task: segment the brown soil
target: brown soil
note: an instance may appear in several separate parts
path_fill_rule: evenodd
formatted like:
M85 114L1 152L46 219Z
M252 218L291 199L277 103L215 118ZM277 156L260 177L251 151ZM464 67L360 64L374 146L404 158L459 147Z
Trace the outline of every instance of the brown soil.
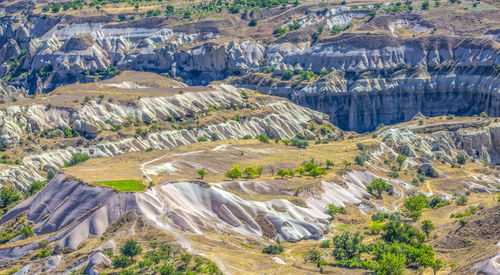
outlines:
M95 44L95 42L93 38L90 34L83 34L75 36L74 36L69 39L62 47L61 50L65 52L78 51L86 50L87 49L91 47Z
M260 227L261 228L263 237L265 237L269 239L274 239L277 235L277 231L276 229L271 222L267 219L265 215L261 213L257 215L254 219L256 222Z
M457 249L472 246L477 240L491 240L491 242L497 242L500 235L500 206L496 206L479 212L467 218L463 218L467 221L466 225L462 226L457 222L449 226L450 230L444 237L436 242L436 247L447 249Z

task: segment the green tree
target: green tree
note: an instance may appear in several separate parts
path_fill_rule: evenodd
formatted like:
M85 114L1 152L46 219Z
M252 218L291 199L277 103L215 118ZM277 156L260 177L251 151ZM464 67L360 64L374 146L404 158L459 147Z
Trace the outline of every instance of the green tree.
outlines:
M390 221L384 225L383 230L382 238L385 242L390 243L401 243L412 244L417 242L421 242L425 241L425 235L410 225L405 223Z
M34 181L33 183L29 185L26 191L26 196L28 196L28 197L33 195L43 188L46 184L46 182L42 181Z
M122 255L118 256L115 256L113 259L112 263L114 268L125 268L130 265L132 264L132 260L129 257Z
M382 192L388 188L389 186L383 179L379 178L373 180L372 181L367 187L367 191L378 199L381 199L382 197Z
M282 75L281 78L281 79L285 81L290 80L293 76L294 75L293 71L289 70L285 70Z
M56 173L51 167L47 172L47 180L51 180L56 174Z
M315 168L311 170L310 170L308 174L310 176L311 176L315 178L317 177L321 177L322 175L326 175L326 173L325 169L321 168Z
M276 241L276 244L272 244L265 247L262 252L266 254L270 254L275 255L279 254L283 252L285 247L281 244L279 237L278 237Z
M264 135L258 135L257 138L260 142L265 143L270 143L269 137L268 137Z
M0 208L4 208L6 207L12 203L19 200L21 197L19 193L15 188L11 186L12 187L6 188L4 188L0 190Z
M70 161L65 163L64 166L67 167L73 166L90 159L90 156L87 154L78 153L74 153L71 158Z
M301 177L306 173L306 171L304 167L299 167L295 169L295 173L299 174Z
M257 169L251 166L247 166L249 167L244 168L243 172L244 172L247 178L252 179L256 177L258 173Z
M277 175L283 178L284 178L289 175L289 174L288 170L284 169L280 169L277 171Z
M368 155L364 152L361 154L356 156L355 159L354 159L357 164L361 166L365 166L364 165L368 158Z
M362 252L366 250L366 247L362 243L364 237L359 231L352 235L350 231L347 231L340 235L336 235L333 239L334 248L332 253L336 260L342 260L359 259Z
M460 165L464 165L465 164L467 160L467 156L463 153L460 153L457 157L457 163L462 164Z
M428 1L424 1L421 6L422 11L423 10L427 10L429 8L430 4Z
M376 263L378 263L376 267L376 274L379 275L399 275L404 273L405 267L406 257L402 254L386 253L381 256L381 259Z
M344 166L344 170L347 170L348 168L351 164L351 162L347 160L344 159L342 162Z
M329 168L334 166L334 165L333 161L329 160L326 160L326 165L327 169L331 169Z
M402 154L398 154L397 161L397 162L399 165L399 169L400 171L403 165L407 159L406 155Z
M421 216L423 212L423 209L427 207L429 203L429 199L424 196L421 195L417 196L410 196L405 200L404 205L404 212L405 216L410 217L414 222L418 220Z
M207 175L207 171L203 168L202 169L198 169L197 172L197 173L200 177L202 179Z
M142 252L142 248L136 241L132 239L128 239L122 247L121 246L120 252L123 256L127 256L131 258L141 253Z
M359 150L364 151L366 150L366 145L364 143L360 142L356 144Z
M435 228L434 224L429 220L425 220L423 221L422 222L422 228L428 239L432 230L436 229Z
M20 233L26 237L34 235L34 232L31 226L25 226L20 229Z
M337 213L346 214L348 213L344 207L338 207L333 204L329 204L327 208L327 211L329 215L333 218Z
M312 248L314 249L310 249L304 253L303 257L305 262L311 262L316 263L320 262L323 256L320 250L316 248Z
M381 231L383 230L384 224L382 221L372 221L369 225L370 232L373 234L377 234Z
M456 204L461 206L466 205L468 201L468 197L466 195L462 194L457 197Z
M263 171L262 167L257 166L257 167L254 168L256 172L258 177L260 177L262 175Z
M225 176L229 178L234 179L238 178L242 176L242 173L239 166L238 165L234 165L232 169L226 172Z
M441 269L443 266L443 262L440 260L438 259L434 261L431 266L433 268L434 274L435 275L436 275L437 271Z
M52 253L49 250L44 248L45 249L40 250L38 253L38 257L40 258L44 258L50 255Z

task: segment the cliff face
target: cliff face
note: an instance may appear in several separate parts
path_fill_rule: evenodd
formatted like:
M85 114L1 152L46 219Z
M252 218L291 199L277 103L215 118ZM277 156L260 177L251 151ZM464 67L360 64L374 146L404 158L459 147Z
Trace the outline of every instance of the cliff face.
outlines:
M410 120L419 112L426 116L437 116L445 114L452 114L462 116L470 116L485 112L492 116L500 116L500 97L495 94L476 92L454 91L436 91L428 89L417 92L386 92L351 94L295 94L291 96L291 100L296 103L325 113L329 115L332 123L342 129L360 132L370 131L381 124L388 125Z
M497 69L500 59L499 51L492 42L482 41L458 41L444 37L430 39L422 41L406 40L382 36L375 36L367 43L349 36L333 41L325 41L313 47L286 55L277 67L278 72L271 76L263 74L252 74L233 80L232 84L258 90L265 93L286 97L296 103L328 114L333 123L343 129L363 132L372 130L380 124L392 124L411 119L414 115L420 112L427 116L450 114L462 116L469 116L485 112L493 117L500 114L499 103L500 80ZM307 70L319 73L326 70L327 75L311 82L296 80L285 82L279 80L279 72L285 70ZM383 47L389 43L392 47Z
M231 76L233 84L258 90L273 95L285 96L294 102L329 114L332 122L344 130L370 131L380 124L391 124L407 120L419 112L429 116L446 114L473 115L483 111L495 117L500 111L498 107L500 51L495 37L468 38L440 35L431 35L415 38L400 38L394 33L398 28L411 27L418 32L432 33L433 25L420 19L417 15L399 17L382 16L373 21L384 20L388 34L348 33L315 41L299 32L292 32L276 40L266 43L243 38L230 41L216 28L169 28L161 24L145 26L99 22L67 22L60 18L36 17L22 25L13 21L6 21L0 29L0 77L7 77L8 83L38 93L49 91L60 85L77 82L88 82L111 66L124 70L142 70L168 73L172 76L183 78L187 84L207 84L211 81L224 79ZM326 11L322 15L310 13L296 20L304 28L317 25L329 28L333 25L344 25L366 16L366 12L354 11L342 8ZM328 76L309 82L279 82L280 75L286 70L311 71L318 75L327 70ZM264 82L252 75L274 68L273 78ZM3 97L12 97L11 93L2 92ZM17 72L24 73L25 77L16 77ZM14 57L18 62L9 62Z

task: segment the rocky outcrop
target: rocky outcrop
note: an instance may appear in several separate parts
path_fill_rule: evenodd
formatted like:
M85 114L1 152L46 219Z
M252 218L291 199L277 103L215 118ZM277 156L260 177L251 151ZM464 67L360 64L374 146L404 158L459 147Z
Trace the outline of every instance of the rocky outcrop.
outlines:
M21 88L17 88L13 86L6 84L4 81L0 80L0 100L7 101L14 99L12 98L17 98L26 97L28 93L25 89Z
M304 133L311 137L317 136L307 128L309 122L321 123L329 119L324 114L293 104L284 99L268 97L267 101L254 104L253 108L265 110L262 115L243 117L240 121L230 120L189 127L182 129L161 129L143 136L123 136L112 138L103 138L89 142L79 142L71 146L65 146L37 153L31 153L23 158L22 165L16 165L0 170L0 182L10 182L16 184L19 189L23 189L34 180L41 180L40 167L61 168L76 152L89 154L93 158L114 156L128 152L146 150L147 148L166 149L198 142L199 138L213 139L213 134L221 139L241 139L248 135L253 137L263 134L272 138L291 139L298 133ZM7 147L14 147L29 134L46 130L68 128L79 131L81 135L90 139L95 138L103 130L109 130L131 120L136 120L146 123L157 121L164 121L170 118L192 118L201 116L215 106L227 108L240 105L246 106L246 102L242 95L242 90L229 85L222 84L205 87L205 91L189 92L162 97L144 97L130 104L116 102L92 101L76 109L49 107L39 105L13 106L0 111L0 144ZM331 137L337 137L341 132L337 131ZM256 95L251 91L245 90L251 96Z
M456 156L461 153L465 153L469 159L476 160L485 160L490 163L500 165L500 125L497 123L493 123L483 120L474 122L448 122L418 126L398 127L394 127L379 134L383 139L384 143L398 152L402 153L401 149L405 146L417 155L430 161L434 161L440 159L450 163L456 161Z
M211 28L167 27L161 24L138 25L97 22L68 22L55 18L35 18L25 26L9 21L0 30L0 76L8 76L19 68L27 70L27 77L11 79L9 83L25 87L32 92L49 91L62 84L89 81L111 66L123 69L167 72L172 76L183 78L189 84L204 84L231 76L238 76L233 83L275 95L284 96L301 105L329 114L332 122L344 130L370 131L380 124L391 124L407 120L419 112L429 116L451 113L457 115L473 115L484 111L494 117L500 113L498 104L500 52L497 43L486 35L483 39L455 37L429 34L434 25L422 20L418 14L376 16L374 24L384 25L391 34L347 33L317 41L309 36L296 40L294 32L266 44L245 39L228 42L216 28L211 32ZM344 25L355 19L365 18L369 9L351 10L346 6L317 13L309 12L293 21L306 28L316 25L328 28L334 25ZM262 82L250 75L274 66L277 78L285 70L322 72L329 71L332 75L309 84ZM394 31L402 26L411 26L416 32L429 31L427 36L415 38L399 38ZM6 62L14 57L20 60L17 65ZM371 23L363 27L370 31ZM293 23L285 19L285 25ZM204 25L198 21L196 26Z

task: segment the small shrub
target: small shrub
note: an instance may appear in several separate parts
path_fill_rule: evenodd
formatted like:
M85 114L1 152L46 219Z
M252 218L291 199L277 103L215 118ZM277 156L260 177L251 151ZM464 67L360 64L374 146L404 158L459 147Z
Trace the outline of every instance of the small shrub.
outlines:
M213 132L214 133L210 133L212 134L210 135L212 140L215 141L220 139L217 133Z
M128 239L122 247L121 246L120 252L122 255L130 257L133 257L141 253L142 252L142 248L135 240L129 239Z
M461 206L466 205L468 201L468 197L465 195L459 195L456 201L456 204Z
M467 158L467 157L464 153L460 153L457 157L457 163L461 164L462 165L466 164Z
M321 242L319 246L321 247L319 248L330 248L331 244L330 245L330 240L325 240Z
M258 20L257 19L254 19L250 20L248 25L251 27L256 26L258 24Z
M268 137L264 135L261 135L257 136L257 138L260 142L265 143L270 143L270 141L269 137Z
M418 178L413 178L412 180L412 184L417 187L418 187L420 183Z
M280 28L276 28L273 32L273 34L277 36L281 36L285 34L289 31L289 28L287 27L278 27Z
M233 168L226 172L225 176L229 178L234 179L238 178L242 176L242 173L238 165L234 165Z
M293 76L294 75L293 71L289 70L285 70L282 75L281 78L281 80L285 81L290 80Z
M277 255L277 254L281 254L284 250L284 246L283 246L278 238L276 241L276 244L269 245L264 248L262 252L266 254Z
M366 150L366 145L364 143L360 142L356 144L359 150L364 151Z
M39 259L40 258L43 258L48 257L51 253L48 249L44 248L45 249L40 250L37 255Z
M199 169L198 168L197 173L200 177L201 179L205 178L203 177L207 175L207 174L206 170L202 168L203 169Z

